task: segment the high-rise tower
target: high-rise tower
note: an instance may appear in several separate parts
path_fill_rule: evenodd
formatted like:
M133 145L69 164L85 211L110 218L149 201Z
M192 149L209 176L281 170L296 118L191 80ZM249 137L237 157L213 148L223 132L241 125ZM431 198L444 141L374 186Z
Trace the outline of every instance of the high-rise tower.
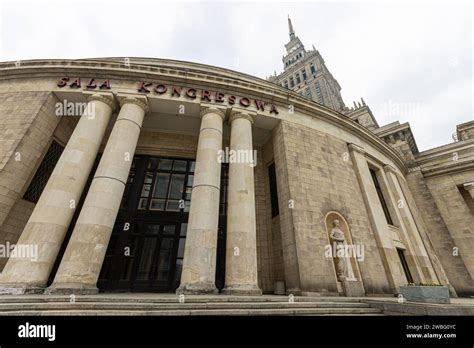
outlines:
M354 107L346 107L343 100L340 92L341 88L339 84L327 67L324 60L319 52L312 45L312 50L306 50L303 44L296 34L292 23L290 17L288 17L289 39L291 40L285 45L286 53L282 58L284 71L277 75L276 73L268 78L268 80L298 93L314 101L346 115L355 121L365 126L371 130L379 127L369 108L362 99L361 102L354 103Z
M332 75L326 66L324 60L320 54L313 46L313 50L306 50L300 39L296 36L294 28L290 18L288 16L289 36L290 40L285 46L287 53L282 57L284 71L278 75L271 76L269 80L290 89L319 103L338 111L343 110L345 106L340 93L341 88L337 81Z

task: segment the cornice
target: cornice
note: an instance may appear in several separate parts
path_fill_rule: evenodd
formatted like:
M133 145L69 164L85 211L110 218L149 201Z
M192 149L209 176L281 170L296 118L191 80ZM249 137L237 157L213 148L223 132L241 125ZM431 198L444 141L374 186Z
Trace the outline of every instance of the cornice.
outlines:
M394 144L398 141L407 142L413 154L417 154L419 151L414 137L408 122L404 123L395 125L394 126L386 129L382 129L381 131L375 133L388 144Z
M20 66L15 66L15 62L8 62L0 63L0 80L39 77L52 77L56 78L60 75L95 76L104 76L119 80L155 80L199 85L206 84L210 88L232 90L243 94L256 95L284 108L291 104L295 106L295 110L355 133L363 140L379 150L384 155L392 159L405 174L407 170L406 164L397 152L369 130L351 120L346 116L329 108L319 104L283 87L262 79L230 70L196 63L159 59L143 58L130 58L130 65L126 66L117 62L122 58L63 60L36 60L22 61Z
M422 173L426 177L459 172L468 170L473 172L474 168L474 139L468 139L470 140L456 142L422 152L415 157L416 163L421 169Z

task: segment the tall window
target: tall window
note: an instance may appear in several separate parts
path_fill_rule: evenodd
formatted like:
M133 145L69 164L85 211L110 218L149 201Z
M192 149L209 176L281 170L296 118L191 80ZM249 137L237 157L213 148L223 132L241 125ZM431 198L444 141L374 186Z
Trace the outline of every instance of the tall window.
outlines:
M376 170L370 169L370 171L379 199L382 206L385 217L388 224L393 225L393 221L390 214L387 204L385 199L375 171Z
M312 98L312 96L310 88L306 88L306 97L310 99Z
M299 84L301 83L301 79L299 73L296 73L296 83Z
M310 66L311 75L312 73L313 75L316 74L316 69L313 63L311 63Z
M285 88L289 89L288 88L288 82L286 79L283 84Z
M306 71L304 68L301 72L303 79L305 82L307 80L307 76Z
M397 250L404 273L406 277L408 283L414 283L408 264L405 257L404 252L402 249L398 249L397 247Z
M269 179L270 189L271 203L271 207L272 217L279 215L278 196L277 187L276 174L275 165L273 162L268 168Z
M320 88L319 82L315 82L315 86L317 97L318 95L318 100L320 104L324 104L324 100L321 90L321 86Z
M23 197L26 200L35 203L37 203L52 173L64 149L59 143L53 140L48 150L36 172L30 184Z
M289 78L290 84L290 88L293 88L295 84L294 83L294 78L292 77Z

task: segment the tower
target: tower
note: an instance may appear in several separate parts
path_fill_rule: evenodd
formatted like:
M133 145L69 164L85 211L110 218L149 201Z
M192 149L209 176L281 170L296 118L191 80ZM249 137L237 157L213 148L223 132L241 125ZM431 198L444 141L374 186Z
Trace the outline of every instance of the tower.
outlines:
M332 75L326 66L323 58L313 45L312 50L306 50L303 44L296 34L292 23L290 17L288 17L289 37L290 41L285 45L286 53L282 58L284 71L278 75L274 75L269 78L269 81L279 84L319 103L338 111L344 110L345 106L340 93L341 88L337 81Z
M276 73L268 78L269 81L280 85L286 88L294 91L318 103L344 114L354 121L373 131L379 127L376 120L368 106L361 97L361 102L354 102L354 107L346 107L343 100L340 92L341 88L339 84L327 67L320 53L312 45L312 50L306 50L302 42L296 35L293 25L289 16L288 17L289 36L290 40L285 46L287 53L282 57L284 71L277 75Z

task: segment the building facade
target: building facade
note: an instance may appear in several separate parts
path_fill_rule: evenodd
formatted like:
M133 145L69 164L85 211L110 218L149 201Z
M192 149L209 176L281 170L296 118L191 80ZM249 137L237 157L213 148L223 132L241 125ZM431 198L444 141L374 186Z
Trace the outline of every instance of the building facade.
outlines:
M351 108L344 106L339 87L316 50L306 51L290 25L290 35L283 73L266 80L222 68L171 60L136 58L114 58L71 60L38 60L0 63L0 252L0 293L87 293L119 291L244 294L278 293L356 296L395 295L407 282L448 284L452 296L474 296L474 237L474 121L457 126L457 142L419 153L409 124L392 123L380 128L364 101Z

